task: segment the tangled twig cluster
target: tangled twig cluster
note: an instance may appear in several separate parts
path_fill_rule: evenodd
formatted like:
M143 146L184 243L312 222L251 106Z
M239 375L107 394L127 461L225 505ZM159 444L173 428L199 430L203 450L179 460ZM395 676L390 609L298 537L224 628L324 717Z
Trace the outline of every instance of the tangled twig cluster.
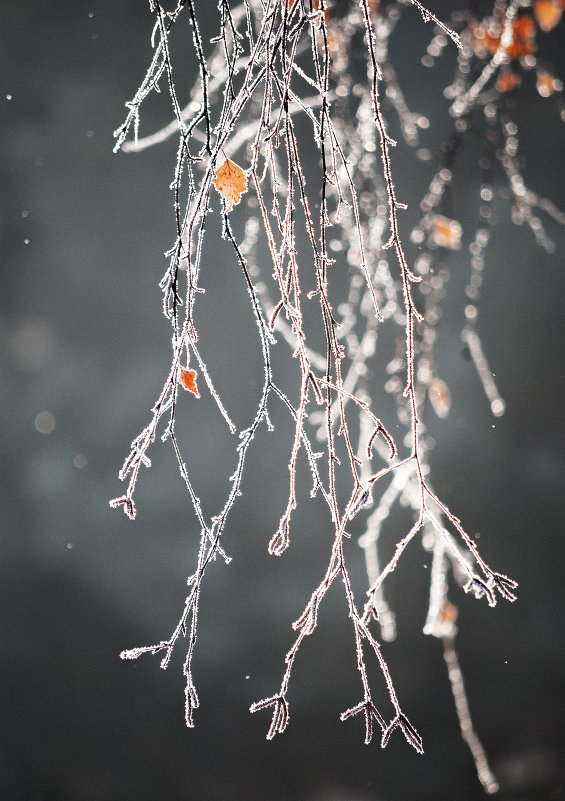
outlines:
M442 212L462 143L470 130L480 130L484 145L477 227L470 244L471 266L462 336L496 417L505 411L477 333L478 299L489 238L494 169L500 164L509 184L515 221L527 223L544 249L553 246L535 210L565 223L565 214L526 186L519 170L517 128L505 100L528 72L537 71L538 92L553 97L562 116L559 80L538 66L534 55L536 32L550 29L547 4L527 0L495 1L491 15L481 20L459 11L446 26L416 0L360 0L333 4L326 0L219 0L217 36L208 44L202 35L197 0L179 0L171 11L158 0L149 0L155 20L152 62L117 133L116 149L138 151L178 135L179 146L173 183L176 236L163 280L164 310L174 329L172 362L147 426L134 441L119 477L127 481L126 493L110 502L135 519L134 495L141 466L150 467L148 452L162 422L164 440L170 440L201 531L197 560L182 613L170 637L156 644L123 651L122 658L133 659L144 653L162 653L165 668L180 637L188 637L186 664L186 724L192 728L198 700L193 675L200 593L205 574L216 556L230 561L222 545L229 513L239 493L245 464L258 427L270 425L271 406L280 405L295 423L290 451L288 500L267 549L278 557L289 547L292 515L297 503L297 459L304 452L310 466L313 496L320 494L327 505L333 536L327 568L297 621L280 686L272 696L252 705L251 712L272 708L268 739L285 730L289 719L288 687L298 651L317 626L318 609L335 579L341 579L354 634L362 698L340 716L343 720L362 712L368 744L377 723L383 748L396 728L419 753L423 743L400 703L379 641L395 638L395 618L385 599L384 584L417 534L433 557L429 605L424 632L442 639L462 732L473 754L482 785L491 793L498 788L473 727L454 645L457 609L448 596L448 568L465 591L495 607L499 597L514 602L516 582L490 568L458 518L434 490L427 458L432 444L421 417L430 406L439 417L447 417L451 403L449 388L439 376L434 350L449 271L445 255L461 246L462 226ZM389 36L413 6L435 30L422 64L431 67L451 39L459 52L456 76L446 92L452 103L453 133L445 145L410 239L420 248L412 268L406 256L391 158L394 145L383 114L383 99L397 113L403 137L424 162L433 155L418 146L418 130L428 127L428 119L409 110L388 51ZM264 382L250 425L238 432L219 396L199 342L195 319L201 273L207 269L204 246L206 217L221 202L223 239L229 242L247 288L262 350ZM210 397L238 442L224 505L210 519L205 515L175 434L175 413L180 400L195 403L201 394ZM379 333L385 325L399 332L395 354L382 353L388 376L384 389L393 400L402 437L395 436L378 413L368 367L376 357ZM181 15L190 27L200 72L185 106L177 96L170 45ZM146 97L163 86L169 91L175 119L167 127L142 139L138 135L140 109ZM350 580L347 526L368 512L361 544L370 582L365 600L359 603ZM378 548L380 534L394 504L407 503L415 512L412 527L399 538L391 560L381 565ZM296 400L287 395L277 381L270 356L276 337L289 343L299 371ZM381 668L393 714L378 710L369 684L366 657L371 653ZM319 153L317 184L310 173L311 145L297 133L297 118L308 120ZM349 293L334 309L331 273L344 266L348 269ZM324 331L325 353L312 348L309 332L315 306ZM245 231L237 231L229 214L236 204L247 205ZM271 253L268 271L259 265L259 246ZM550 4L558 21L561 5L556 0Z

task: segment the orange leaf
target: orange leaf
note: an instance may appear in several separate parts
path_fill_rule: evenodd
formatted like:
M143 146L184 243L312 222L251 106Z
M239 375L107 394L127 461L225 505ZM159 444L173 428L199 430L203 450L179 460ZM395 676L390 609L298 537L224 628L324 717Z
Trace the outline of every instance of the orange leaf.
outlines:
M535 51L535 26L532 18L528 15L517 16L513 23L512 29L513 41L507 48L506 52L511 60L515 60L531 54Z
M456 221L439 215L433 219L432 234L432 239L437 246L454 250L460 248L462 231L460 224Z
M240 166L228 159L227 158L217 170L212 180L216 188L220 193L228 202L228 211L232 210L233 206L239 203L241 195L247 191L247 178L244 171Z
M512 21L512 41L506 46L506 54L510 60L517 60L535 52L535 23L530 15L519 15ZM470 23L474 53L482 59L489 53L495 54L500 45L502 31L499 24L492 18L488 18L479 23Z
M557 0L536 0L534 7L534 13L537 21L541 29L545 32L552 30L560 21L562 13L562 4Z
M558 91L563 90L563 85L561 81L557 79L548 71L540 71L537 75L537 90L542 97L548 97Z
M525 14L517 16L514 20L512 25L513 31L513 37L516 42L518 40L524 42L533 39L535 36L535 27L531 16Z
M452 604L448 601L445 601L441 609L440 614L439 620L440 624L445 625L452 625L456 621L458 614L458 609Z
M481 58L488 52L493 54L497 51L500 41L500 33L498 29L493 26L491 19L486 19L481 23L471 22L469 26L472 34L472 43L475 54Z
M434 378L430 383L428 391L428 395L433 409L439 418L445 418L448 416L451 406L451 395L447 384L442 380L438 378Z
M510 70L502 70L500 73L496 83L496 88L501 92L506 92L510 91L519 85L520 80L518 74Z
M196 398L200 398L196 383L197 371L189 368L181 368L179 379L179 382L185 390L191 392Z

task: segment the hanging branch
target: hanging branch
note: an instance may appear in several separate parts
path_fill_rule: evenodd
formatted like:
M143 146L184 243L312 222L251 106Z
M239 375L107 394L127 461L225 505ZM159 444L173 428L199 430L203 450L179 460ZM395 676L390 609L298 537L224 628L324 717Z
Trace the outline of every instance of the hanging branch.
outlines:
M422 3L358 0L339 10L326 0L244 0L234 6L227 0L218 3L219 34L208 44L200 29L201 4L180 0L171 12L150 0L155 22L151 64L116 135L116 150L140 151L177 135L179 142L172 186L176 233L162 285L164 310L173 327L173 357L147 425L133 443L119 476L128 482L125 494L109 502L134 520L137 483L162 420L200 530L196 564L178 622L167 640L121 652L129 660L146 653L163 653L161 665L165 669L180 638L188 639L184 667L186 724L192 728L198 701L193 673L201 588L216 555L229 562L223 540L229 530L232 550L238 545L227 521L241 489L245 465L258 429L282 412L292 420L293 432L288 449L289 490L277 527L268 544L269 553L280 557L290 545L291 519L298 502L297 469L301 453L305 453L312 479L311 495L320 494L326 503L331 536L327 566L297 619L280 686L272 696L251 705L251 712L273 709L267 740L286 730L289 720L288 690L298 651L316 628L320 606L337 577L344 585L346 613L352 624L362 700L341 714L342 721L363 713L367 745L379 725L383 748L397 728L420 754L423 741L401 706L375 627L384 641L393 641L397 624L385 596L386 581L418 534L434 556L425 633L441 638L462 733L472 753L480 780L488 793L498 789L473 725L454 644L457 609L448 598L448 569L465 591L495 607L498 597L514 602L517 582L491 569L458 518L434 489L427 457L431 446L422 420L431 407L440 419L448 416L452 398L436 359L435 346L448 274L448 251L460 248L464 231L445 206L466 136L485 122L492 151L483 153L482 163L499 164L510 188L516 222L527 222L541 247L553 246L534 209L563 224L565 214L523 182L517 152L517 128L505 108L505 94L519 85L519 72L534 68L535 35L557 24L529 14L530 0L496 1L492 17L457 16L459 31L435 17ZM435 30L423 63L431 67L450 40L459 48L457 72L447 91L455 127L420 207L423 215L409 237L421 250L411 267L394 177L393 152L396 144L386 129L390 105L409 147L418 146L418 129L430 125L427 118L409 108L389 55L389 38L411 4ZM228 242L248 294L257 329L263 368L263 386L248 425L238 432L215 386L213 368L207 364L207 343L199 341L197 319L201 272L208 272L205 225L209 212L221 206L222 238ZM198 467L185 460L175 432L177 405L211 400L237 441L228 471L228 491L216 515L206 516L197 494ZM483 176L478 224L470 245L471 267L462 335L495 415L506 409L487 363L477 328L479 289L487 257L493 181ZM199 75L188 98L178 99L170 41L184 15L190 28ZM370 584L360 605L350 579L349 523L362 517L370 509L360 541ZM168 90L174 119L156 132L139 138L140 108L153 91ZM282 391L273 371L274 334L289 344L298 369L294 398ZM396 532L394 553L383 566L378 549L393 506L406 502L415 517L407 532ZM378 357L386 367L385 393L393 398L397 416L385 424L388 414L377 409L370 365ZM376 659L391 706L390 712L378 709L369 682L368 659ZM538 93L553 97L563 119L560 80L538 72ZM335 306L335 274L347 265L349 285L345 298ZM381 326L393 327L398 335L394 354L384 350L379 341ZM314 171L311 144L297 133L297 121L309 123L317 150L318 172ZM314 326L324 329L325 350L311 346ZM362 37L365 43L365 71L353 60ZM259 262L260 243L271 260L265 268ZM246 208L245 231L235 207Z

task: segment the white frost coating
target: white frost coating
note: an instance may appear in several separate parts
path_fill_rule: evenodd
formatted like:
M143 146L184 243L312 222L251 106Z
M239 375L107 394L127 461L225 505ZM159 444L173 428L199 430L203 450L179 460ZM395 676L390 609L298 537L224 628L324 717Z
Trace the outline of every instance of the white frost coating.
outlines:
M171 184L176 235L162 282L164 312L173 325L173 357L147 425L133 442L119 477L128 481L125 493L110 502L134 519L136 481L159 428L171 443L200 533L197 559L182 612L170 636L156 644L122 651L123 660L159 652L165 669L180 638L188 640L184 667L186 724L192 728L199 703L193 676L200 594L209 567L218 555L229 561L223 547L230 511L241 493L243 472L258 428L288 415L294 428L288 447L288 494L268 550L278 557L292 544L298 461L305 454L312 479L311 496L320 495L326 504L329 537L319 537L328 554L327 567L297 620L276 693L252 705L251 711L271 710L268 740L284 731L289 721L288 688L299 648L316 631L319 608L336 578L343 585L346 611L353 629L361 698L341 715L342 721L362 713L367 744L378 727L383 748L397 728L420 754L423 742L401 706L380 642L395 638L396 618L384 595L387 577L399 567L406 550L418 536L433 555L425 632L443 639L450 680L463 735L475 759L479 779L490 793L497 787L472 724L454 644L456 608L448 596L448 570L465 591L494 607L500 597L513 602L516 582L490 568L459 519L435 492L428 456L433 443L425 428L432 384L449 390L435 352L450 273L449 254L470 238L445 209L470 123L465 113L472 108L488 130L498 125L502 146L481 159L499 162L507 179L516 222L527 222L540 246L550 251L552 245L534 208L563 223L565 214L526 187L519 170L517 127L498 115L502 98L494 80L505 65L517 10L529 4L521 0L497 7L500 40L496 54L475 55L470 26L456 31L435 17L417 0L379 5L375 0L351 2L340 17L322 0L245 0L232 9L227 1L217 9L219 36L209 44L202 38L197 19L212 6L184 0L169 12L150 0L155 19L153 59L116 135L116 149L139 151L178 135L177 161ZM400 213L407 207L397 199L390 139L381 98L387 96L408 146L417 148L419 131L431 125L427 117L409 108L388 50L390 37L412 4L435 26L424 63L431 67L451 39L460 47L456 76L447 91L454 111L453 130L424 198L410 201L422 214L410 238L419 250L413 265L408 260ZM213 366L207 366L207 343L198 339L195 318L202 273L214 268L207 259L205 222L212 207L222 213L222 237L232 246L234 266L248 292L250 312L257 326L264 380L247 425L238 432L215 388ZM206 516L197 493L198 463L182 453L175 435L175 411L179 403L211 403L234 434L234 457L225 470L228 488L221 508ZM492 219L489 206L499 191L484 182L476 196L478 224L471 238L464 339L495 417L505 409L477 333L478 307ZM168 40L181 13L191 26L199 73L184 109L177 100L174 77L184 64L172 60ZM244 171L249 186L234 214L212 189L217 170L226 158L235 158ZM173 118L160 131L138 138L141 104L157 88L169 93ZM292 349L298 388L292 396L281 390L271 362L276 337ZM350 580L350 565L359 551L348 543L358 525L370 589L359 600ZM179 391L178 377L192 354L208 390L199 401ZM369 658L377 664L391 704L381 712L374 704L367 666ZM399 532L392 513L399 507L410 508L413 522ZM384 565L379 550L384 538L393 538L392 555ZM359 43L363 38L366 71L359 76ZM336 301L337 284L347 274L346 294ZM297 121L312 128L310 137L297 136ZM312 180L314 142L318 164L317 182ZM322 344L312 345L312 332L323 332ZM385 376L380 394L374 376ZM297 250L306 235L306 251ZM316 437L322 453L311 446Z

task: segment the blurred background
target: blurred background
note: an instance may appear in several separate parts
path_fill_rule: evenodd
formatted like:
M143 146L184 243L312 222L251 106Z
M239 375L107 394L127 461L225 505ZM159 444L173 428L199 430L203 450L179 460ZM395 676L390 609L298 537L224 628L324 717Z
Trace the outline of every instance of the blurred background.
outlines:
M153 467L139 478L135 524L107 505L123 489L116 475L169 370L170 334L158 287L174 232L169 186L176 157L175 140L138 155L112 154L113 134L149 63L152 20L146 1L17 0L0 8L1 390L0 627L0 800L5 801L261 801L466 801L483 798L453 707L439 642L422 636L430 556L415 543L389 585L389 598L398 615L398 640L382 647L404 708L424 738L425 756L419 757L397 733L383 752L377 741L367 748L360 718L339 723L339 713L359 700L352 636L340 585L333 588L321 612L319 628L297 659L290 693L291 723L285 735L267 744L268 712L249 715L248 706L278 688L285 654L293 639L290 624L301 612L327 561L329 534L325 512L302 486L291 547L281 560L268 557L267 545L283 507L291 423L274 410L275 434L261 430L249 455L243 492L229 519L224 545L234 561L213 564L203 595L194 675L201 701L194 731L183 726L182 648L166 673L155 656L124 663L120 650L166 639L179 617L196 554L198 529L168 446L153 446ZM533 801L565 799L565 608L563 591L565 471L564 269L565 231L547 224L558 248L552 256L537 247L529 230L512 226L508 204L500 200L488 258L478 328L508 413L495 420L460 341L468 267L467 239L454 261L437 357L454 399L448 420L429 422L438 445L431 458L435 487L473 534L480 533L482 553L491 565L520 581L519 600L492 610L456 589L460 613L459 649L474 720L501 783L500 798ZM199 327L202 344L221 395L240 428L250 420L262 381L257 332L241 277L211 217L209 261ZM563 126L549 101L537 96L532 74L519 113L525 178L531 187L565 208ZM440 95L456 55L435 73L417 66L432 33L415 11L406 15L405 52L397 61L408 102L432 120L422 144L433 149L447 132L447 101ZM182 441L206 512L219 507L235 459L233 438L204 403ZM401 148L394 165L400 200L422 197L434 166L402 158ZM565 80L564 22L543 39L545 58ZM465 228L465 193L478 190L471 160L456 211ZM387 533L392 539L406 526L406 513L391 518ZM363 583L363 566L352 542L354 580ZM407 234L418 217L417 201L405 217ZM372 678L377 699L387 705L376 670ZM141 121L148 133L158 125L149 115ZM296 365L280 357L282 373Z

